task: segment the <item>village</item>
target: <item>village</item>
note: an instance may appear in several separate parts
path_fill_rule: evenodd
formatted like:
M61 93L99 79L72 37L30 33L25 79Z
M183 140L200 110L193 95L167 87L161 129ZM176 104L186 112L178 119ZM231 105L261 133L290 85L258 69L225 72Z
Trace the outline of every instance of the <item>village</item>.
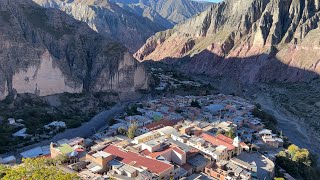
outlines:
M46 146L38 147L20 153L20 157L27 158L46 157L63 159L63 168L68 171L77 173L82 179L107 179L111 178L120 179L251 179L273 179L275 172L275 155L284 148L282 135L267 129L261 120L252 114L255 106L248 101L235 96L218 94L205 96L177 96L170 98L164 98L133 104L128 107L124 113L116 116L111 124L89 138L78 137L71 139L63 139ZM0 163L11 164L18 162L19 157L10 156L0 159ZM46 127L57 126L63 126L63 122L54 122Z

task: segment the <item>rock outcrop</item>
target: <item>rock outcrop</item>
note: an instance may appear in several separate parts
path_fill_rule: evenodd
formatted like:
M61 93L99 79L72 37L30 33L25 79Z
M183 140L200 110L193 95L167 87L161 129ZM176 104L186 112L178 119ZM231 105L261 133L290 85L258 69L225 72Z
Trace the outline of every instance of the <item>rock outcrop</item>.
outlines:
M277 80L282 81L298 81L307 80L316 77L320 74L320 35L319 21L320 15L320 4L319 0L227 0L221 3L213 5L210 9L183 23L176 26L172 29L158 33L154 36L148 39L146 43L140 50L136 52L135 57L141 61L148 60L172 60L180 59L180 61L174 61L183 71L199 74L236 78L246 83Z
M157 32L168 29L155 22L153 22L147 18L138 15L118 6L117 4L113 3L108 0L67 0L69 1L61 0L32 0L45 8L54 8L59 9L74 17L76 19L87 23L92 29L106 37L110 37L114 38L119 41L127 47L133 53L139 49L143 45L146 40Z
M8 95L12 95L16 93L31 93L43 96L67 92L73 93L86 92L95 92L113 90L119 92L123 91L127 92L148 87L148 77L143 67L130 55L128 50L124 46L113 40L106 38L89 28L87 24L76 20L63 12L55 9L46 9L36 4L30 0L0 0L0 99L4 99Z
M197 14L209 8L213 3L205 2L198 2L191 0L109 0L115 2L120 6L136 14L147 18L154 22L159 24L167 28L171 28L175 25L183 22Z

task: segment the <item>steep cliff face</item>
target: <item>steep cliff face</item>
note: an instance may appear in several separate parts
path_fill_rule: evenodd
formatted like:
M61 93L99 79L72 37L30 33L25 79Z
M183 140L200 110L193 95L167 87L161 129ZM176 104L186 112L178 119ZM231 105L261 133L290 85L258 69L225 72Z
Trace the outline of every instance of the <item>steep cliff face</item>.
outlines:
M172 29L158 33L154 36L148 39L146 43L134 56L140 60L146 60L185 59L178 63L184 71L200 74L205 74L213 76L228 76L238 78L242 81L251 83L259 81L269 81L273 80L290 81L306 80L314 77L320 74L319 53L319 27L320 9L318 0L226 0L226 1L212 6L210 9L189 20L182 24L176 26Z
M29 0L22 1L18 0L1 0L0 6L0 99L4 99L7 95L17 93L33 93L42 96L55 94L65 92L75 93L82 92L94 92L107 90L124 91L133 91L136 89L147 88L148 78L144 70L136 60L131 56L126 48L113 40L105 38L92 30L84 23L75 20L71 17L60 11L53 9L47 9L43 8Z
M197 2L190 0L109 0L118 3L122 7L136 14L147 18L154 22L162 25L167 28L172 28L176 24L181 23L185 21L195 15L209 8L213 4L206 2Z
M126 45L131 52L134 52L138 50L150 36L154 35L155 33L167 29L157 23L153 22L147 18L137 15L118 6L117 4L113 3L108 0L71 0L67 1L63 0L35 0L33 1L44 7L49 8L55 8L64 11L72 16L76 19L87 23L92 29L106 37L112 37L118 40L123 44Z

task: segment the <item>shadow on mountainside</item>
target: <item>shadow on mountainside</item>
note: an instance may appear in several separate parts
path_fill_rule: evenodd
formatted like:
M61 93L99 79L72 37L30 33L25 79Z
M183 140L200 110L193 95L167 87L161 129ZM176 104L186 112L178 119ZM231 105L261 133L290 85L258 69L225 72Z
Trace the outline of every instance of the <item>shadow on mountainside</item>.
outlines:
M201 53L192 57L174 58L168 58L161 60L164 62L173 66L178 70L182 71L182 72L194 75L202 75L212 77L217 77L239 81L243 84L252 84L262 82L304 82L319 78L320 78L320 74L312 71L295 67L290 66L282 62L274 56L271 56L267 54L261 54L259 55L241 58L237 57L225 58L217 55L209 51L206 50Z

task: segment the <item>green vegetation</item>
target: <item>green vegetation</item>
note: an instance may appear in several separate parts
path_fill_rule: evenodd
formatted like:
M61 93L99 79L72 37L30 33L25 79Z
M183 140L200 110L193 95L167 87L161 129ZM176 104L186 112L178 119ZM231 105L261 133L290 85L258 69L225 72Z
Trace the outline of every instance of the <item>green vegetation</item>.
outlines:
M277 121L275 117L265 112L259 108L257 108L262 106L259 105L257 106L256 106L252 112L255 117L260 118L265 126L265 128L272 130L274 132L278 132L277 125Z
M1 179L5 176L7 171L8 171L9 167L5 165L0 164L0 179Z
M196 100L192 100L191 105L190 103L191 107L196 107L201 109L201 107L200 103Z
M113 118L111 119L109 120L111 121L107 121L109 126L111 126L117 123L117 121Z
M34 159L23 159L23 164L12 167L6 167L0 166L0 179L2 174L2 180L15 180L26 179L43 180L51 179L60 180L76 180L80 179L76 174L72 174L66 173L58 169L55 164L57 160L42 158L38 158Z
M108 109L116 103L108 101L110 96L114 96L107 93L89 94L74 94L66 93L57 95L56 100L59 104L55 106L51 105L46 98L28 94L18 94L16 99L13 101L4 101L0 102L0 115L4 120L2 124L0 122L0 153L4 153L42 140L45 137L41 137L38 135L46 135L48 138L56 133L64 131L64 129L52 130L45 129L43 126L55 121L64 121L68 128L75 128L81 126L81 124L89 120L100 112ZM27 134L33 135L33 139L27 137L26 139L13 137L12 134L23 128L7 124L7 118L24 119L23 123L27 129Z
M128 116L141 115L143 114L141 113L136 109L144 107L140 104L139 105L135 104L131 106L126 109L126 112Z
M65 154L60 154L62 155L57 155L59 156L55 157L56 163L61 164L63 164L67 162L68 160L68 156Z
M226 134L227 137L234 139L236 136L235 131L232 129L230 129Z
M276 164L282 168L288 173L292 176L298 179L308 179L312 180L317 178L320 172L317 168L317 157L309 152L307 149L302 148L302 149L297 146L293 144L289 146L287 150L281 151L278 154L276 158ZM277 173L276 176L281 178L281 173Z
M135 136L136 131L138 128L138 126L134 124L132 125L128 128L128 131L127 136L131 139L133 139Z
M127 135L127 131L122 127L119 127L117 131L118 131L119 134L126 136Z

